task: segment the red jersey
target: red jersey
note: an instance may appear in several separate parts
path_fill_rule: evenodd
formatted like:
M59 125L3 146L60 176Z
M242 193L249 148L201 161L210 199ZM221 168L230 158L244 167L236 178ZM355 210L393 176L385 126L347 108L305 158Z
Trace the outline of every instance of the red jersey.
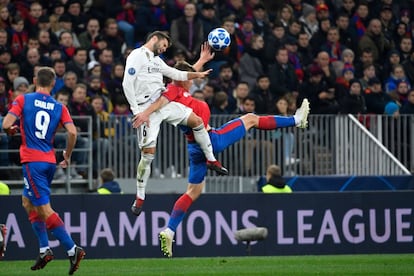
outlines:
M38 93L30 93L18 96L13 102L9 112L17 117L20 121L20 128L22 139L22 143L20 147L20 153L21 163L34 162L41 162L56 163L53 142L56 130L60 124L64 125L68 123L73 123L72 119L66 107L47 94Z
M173 101L178 102L192 109L194 113L200 117L203 121L206 128L209 122L210 116L211 115L209 106L206 102L193 98L190 93L183 88L179 86L173 84L169 84L166 91L162 95L166 97L169 101ZM195 140L191 131L185 131L188 140L193 141Z
M173 84L169 84L166 91L162 94L170 101L178 102L186 106L191 108L195 114L202 118L205 128L208 125L210 117L210 111L209 107L207 103L199 100L192 97L190 93L183 88L179 86Z

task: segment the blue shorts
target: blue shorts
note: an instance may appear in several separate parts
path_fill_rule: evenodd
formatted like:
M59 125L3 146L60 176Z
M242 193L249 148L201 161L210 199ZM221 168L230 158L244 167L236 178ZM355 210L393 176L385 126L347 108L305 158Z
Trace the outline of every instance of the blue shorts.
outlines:
M40 206L49 203L50 199L50 188L56 168L56 164L44 162L29 162L22 165L23 176L24 178L24 183L23 196L27 197L31 202L34 206Z
M241 119L237 118L230 121L225 124L217 129L212 129L209 133L210 138L212 143L213 150L215 154L219 153L223 151L230 146L241 140L246 134L246 130L244 125ZM190 165L189 174L189 183L194 184L199 184L203 182L205 177L207 173L207 168L206 159L204 154L202 150L198 144L194 142L195 143L188 143L189 161Z

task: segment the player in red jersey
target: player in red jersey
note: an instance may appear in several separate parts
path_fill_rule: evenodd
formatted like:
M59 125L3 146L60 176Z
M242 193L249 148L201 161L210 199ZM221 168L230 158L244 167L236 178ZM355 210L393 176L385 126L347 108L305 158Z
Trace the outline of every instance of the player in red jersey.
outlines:
M159 99L151 105L143 112L139 114L135 117L135 124L139 125L143 123L148 123L148 118L151 113L154 112L170 101L176 101L192 108L194 113L201 117L208 129L214 152L218 153L224 150L231 145L241 140L249 129L254 128L265 130L271 130L279 128L296 126L300 128L307 128L307 118L310 110L308 100L304 99L301 106L294 115L289 117L269 115L270 116L260 116L250 113L228 122L218 129L212 129L208 123L210 118L210 111L208 105L204 102L193 98L188 91L192 84L192 81L173 81ZM200 195L204 186L207 169L205 163L205 158L200 150L199 146L195 143L191 133L191 129L186 128L185 133L188 140L188 149L190 162L189 181L187 190L175 203L168 223L168 227L159 234L161 249L164 254L168 257L172 257L172 243L177 227L182 221L188 209L192 204ZM176 67L180 70L189 71L200 70L203 64L215 56L211 53L208 45L204 44L202 47L200 62L192 66L185 62L177 63Z
M59 216L52 208L50 202L50 188L56 168L56 160L53 145L53 141L56 130L60 124L66 128L68 133L66 149L63 154L65 159L59 164L64 168L69 165L71 156L76 140L77 132L67 108L50 96L50 92L54 86L56 74L51 67L41 67L34 79L37 92L20 95L13 101L12 106L8 113L4 118L2 128L10 135L15 134L17 127L13 124L20 119L20 128L22 139L22 143L20 147L20 152L24 181L22 204L26 211L39 242L39 255L35 263L30 269L34 270L43 269L54 257L53 253L49 246L47 230L50 230L65 248L70 261L69 274L73 274L78 268L80 261L85 257L85 251L80 247L76 245L66 230L63 222Z

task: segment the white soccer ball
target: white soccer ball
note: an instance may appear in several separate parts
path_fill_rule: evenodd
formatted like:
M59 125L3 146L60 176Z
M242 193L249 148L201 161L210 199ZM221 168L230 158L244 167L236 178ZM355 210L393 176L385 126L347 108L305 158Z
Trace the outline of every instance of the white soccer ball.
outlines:
M211 31L208 35L208 42L209 44L214 50L219 51L223 50L229 46L231 42L230 34L223 28L216 28Z

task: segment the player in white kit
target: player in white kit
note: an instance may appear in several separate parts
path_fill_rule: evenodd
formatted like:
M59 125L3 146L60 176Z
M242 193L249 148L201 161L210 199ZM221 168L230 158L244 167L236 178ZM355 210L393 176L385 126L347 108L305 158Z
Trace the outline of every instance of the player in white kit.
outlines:
M163 80L163 75L173 80L181 80L181 81L207 77L212 70L208 70L203 72L191 72L181 71L167 65L158 55L164 53L171 44L170 37L165 33L160 31L156 31L148 35L146 42L143 46L132 51L127 58L126 63L123 82L123 89L134 117L144 110L160 97L165 88ZM165 121L175 126L179 124L185 125L191 127L194 133L195 139L202 149L207 159L207 166L211 169L222 175L227 175L228 171L216 159L213 153L210 139L201 118L193 113L191 109L177 102L170 102L159 110L151 114L149 120L149 124L142 125L138 127L133 123L133 127L137 129L138 144L141 150L141 157L137 169L137 189L136 198L130 210L137 216L141 213L143 204L145 199L145 188L151 172L151 164L155 154L157 139L162 121Z

